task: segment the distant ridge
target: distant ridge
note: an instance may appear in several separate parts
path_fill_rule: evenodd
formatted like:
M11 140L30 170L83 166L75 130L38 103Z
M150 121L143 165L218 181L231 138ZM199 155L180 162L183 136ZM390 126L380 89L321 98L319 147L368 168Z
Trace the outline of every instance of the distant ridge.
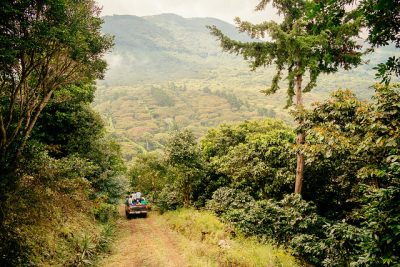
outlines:
M130 15L116 15L103 17L104 21L103 32L115 36L115 46L112 53L107 56L109 67L106 84L111 85L126 85L152 81L160 81L184 78L200 77L211 68L234 62L245 64L237 57L222 53L217 42L214 37L210 35L206 25L215 25L233 38L244 41L251 40L244 34L239 34L235 26L214 18L185 18L171 13L158 15L141 17Z

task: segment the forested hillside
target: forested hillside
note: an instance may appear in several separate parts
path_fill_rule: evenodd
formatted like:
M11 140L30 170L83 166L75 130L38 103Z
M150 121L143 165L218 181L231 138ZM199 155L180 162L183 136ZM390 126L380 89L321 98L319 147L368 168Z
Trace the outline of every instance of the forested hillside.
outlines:
M229 122L266 117L276 117L292 123L292 119L284 108L284 92L269 97L259 92L269 87L273 73L273 67L249 72L248 64L236 56L224 53L220 50L216 41L208 32L206 25L215 25L235 40L247 41L251 40L246 33L239 34L235 26L213 18L185 18L172 14L165 14L154 16L141 17L124 15L104 16L103 32L114 35L115 47L106 57L108 68L104 81L99 81L94 106L105 118L110 129L122 145L124 157L128 160L143 152L161 148L165 142L165 135L172 129L190 128L198 138L207 131L208 127L216 126L223 122ZM371 68L394 52L394 47L385 47L366 57L365 61L371 59L369 63L350 71L321 76L316 89L304 98L307 103L324 99L329 96L329 92L339 88L352 88L360 98L368 98L374 93L369 87L374 81L374 72Z

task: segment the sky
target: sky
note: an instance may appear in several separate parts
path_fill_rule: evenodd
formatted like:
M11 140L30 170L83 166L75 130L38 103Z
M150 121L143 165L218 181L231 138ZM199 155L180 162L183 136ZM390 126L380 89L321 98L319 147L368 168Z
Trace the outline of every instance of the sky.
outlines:
M131 15L142 16L155 15L165 13L173 13L186 18L199 17L211 17L220 19L233 24L234 22L234 18L238 16L243 20L246 20L255 23L263 21L276 20L280 17L275 12L270 5L266 10L255 12L254 8L261 0L95 0L103 8L101 16L118 14L119 15Z

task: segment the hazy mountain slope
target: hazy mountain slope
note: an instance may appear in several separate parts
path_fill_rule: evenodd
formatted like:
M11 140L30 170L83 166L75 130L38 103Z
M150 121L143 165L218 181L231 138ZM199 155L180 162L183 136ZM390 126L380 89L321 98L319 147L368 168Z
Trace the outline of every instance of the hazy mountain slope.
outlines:
M222 53L213 37L208 32L205 25L217 25L233 37L243 40L249 40L243 35L237 34L234 26L216 19L208 18L201 18L187 19L171 14L163 15L142 17L123 15L104 17L104 32L115 36L115 46L113 52L107 56L109 67L106 83L110 85L127 85L150 81L173 80L173 79L205 76L208 69L222 64L221 59L227 63L240 60Z

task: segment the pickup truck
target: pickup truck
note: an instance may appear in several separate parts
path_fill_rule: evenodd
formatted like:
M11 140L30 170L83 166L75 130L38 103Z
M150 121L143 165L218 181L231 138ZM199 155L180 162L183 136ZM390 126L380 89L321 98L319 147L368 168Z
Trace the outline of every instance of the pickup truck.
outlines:
M150 209L150 207L148 203L143 199L139 200L141 201L134 201L131 205L127 199L125 202L125 213L127 218L129 219L133 216L138 215L144 217L146 217L148 212Z

